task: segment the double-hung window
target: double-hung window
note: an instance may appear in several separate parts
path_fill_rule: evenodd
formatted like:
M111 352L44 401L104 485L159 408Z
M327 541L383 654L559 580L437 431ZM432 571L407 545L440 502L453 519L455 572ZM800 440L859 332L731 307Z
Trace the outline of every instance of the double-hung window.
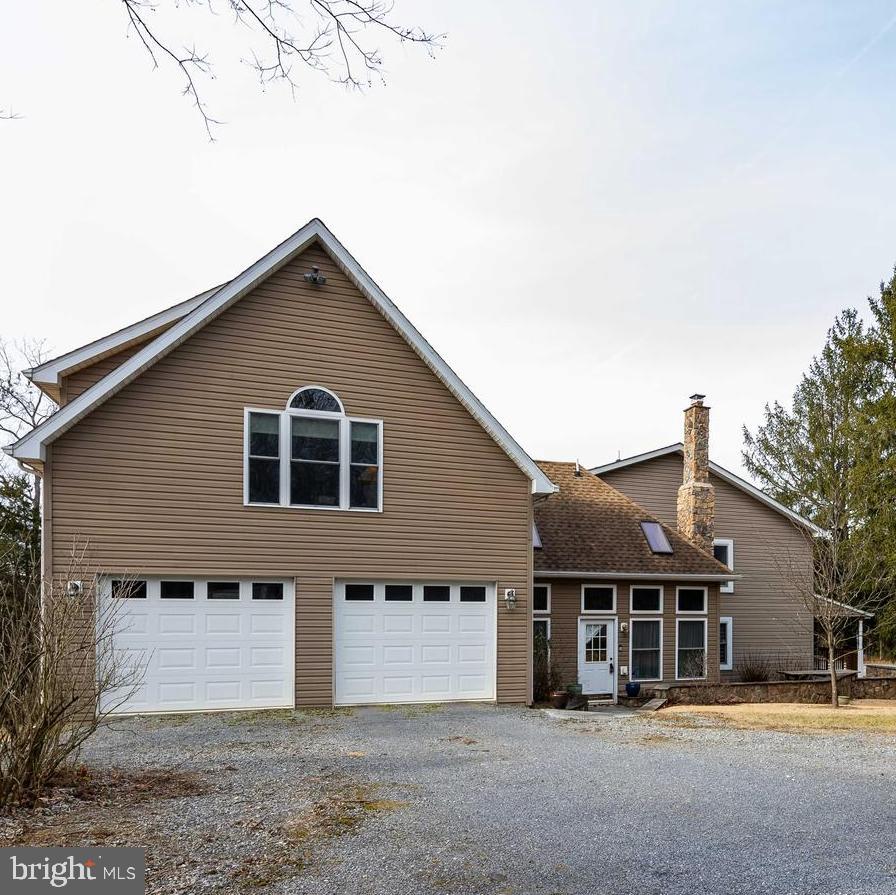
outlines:
M245 415L244 501L248 505L287 506L303 508L377 511L382 509L382 468L383 442L381 421L348 417L339 399L326 389L315 386L300 389L290 397L285 410L278 412L246 408Z
M729 671L733 670L733 617L721 617L720 622L719 645L720 670L725 671Z

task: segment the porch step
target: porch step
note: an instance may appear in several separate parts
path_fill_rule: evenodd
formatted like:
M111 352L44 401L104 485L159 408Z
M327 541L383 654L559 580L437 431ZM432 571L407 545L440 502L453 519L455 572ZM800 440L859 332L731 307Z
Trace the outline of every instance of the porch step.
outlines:
M668 699L661 697L654 697L638 709L639 712L651 712L656 711L663 707L667 703Z
M596 707L609 705L613 705L614 701L612 696L608 696L588 697L588 708L590 709Z

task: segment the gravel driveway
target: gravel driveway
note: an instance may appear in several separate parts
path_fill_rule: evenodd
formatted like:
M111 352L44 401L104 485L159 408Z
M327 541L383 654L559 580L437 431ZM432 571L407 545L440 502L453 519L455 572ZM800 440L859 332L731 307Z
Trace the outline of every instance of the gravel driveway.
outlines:
M93 768L119 769L120 776L100 802L74 802L46 817L20 819L5 831L6 841L148 845L149 891L428 895L432 893L638 893L704 893L893 895L896 891L896 738L869 734L810 735L736 730L680 716L603 717L583 722L551 720L538 710L479 706L450 706L142 719L120 722L98 734L84 757Z

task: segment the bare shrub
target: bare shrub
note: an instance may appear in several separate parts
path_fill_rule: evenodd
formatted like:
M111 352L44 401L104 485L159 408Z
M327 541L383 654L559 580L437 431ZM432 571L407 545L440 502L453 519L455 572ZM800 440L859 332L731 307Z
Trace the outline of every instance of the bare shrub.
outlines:
M543 630L539 627L534 633L533 652L533 699L537 702L546 701L550 692L551 678L549 641Z
M746 651L738 658L737 669L743 682L756 683L762 683L770 681L773 676L775 668L774 662L768 654L760 651Z
M113 634L122 627L122 600L97 601L96 587L83 570L83 557L75 555L65 575L52 582L42 580L36 572L24 581L0 575L0 604L6 609L0 617L0 715L0 811L31 802L57 778L69 771L87 737L131 696L142 681L143 663L129 662L114 649ZM82 589L69 593L68 582L83 580Z

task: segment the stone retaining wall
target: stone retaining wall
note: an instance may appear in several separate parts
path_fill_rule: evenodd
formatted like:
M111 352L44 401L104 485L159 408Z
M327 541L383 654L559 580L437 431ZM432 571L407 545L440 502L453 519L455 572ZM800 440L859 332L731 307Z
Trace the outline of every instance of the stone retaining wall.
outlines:
M870 676L876 678L896 678L896 664L888 663L869 663L866 663L866 673Z
M813 681L774 681L762 683L733 683L662 685L654 688L653 693L668 700L668 704L726 704L770 702L824 704L830 702L830 680ZM896 699L896 678L857 678L854 674L843 677L840 681L839 693L854 698Z

